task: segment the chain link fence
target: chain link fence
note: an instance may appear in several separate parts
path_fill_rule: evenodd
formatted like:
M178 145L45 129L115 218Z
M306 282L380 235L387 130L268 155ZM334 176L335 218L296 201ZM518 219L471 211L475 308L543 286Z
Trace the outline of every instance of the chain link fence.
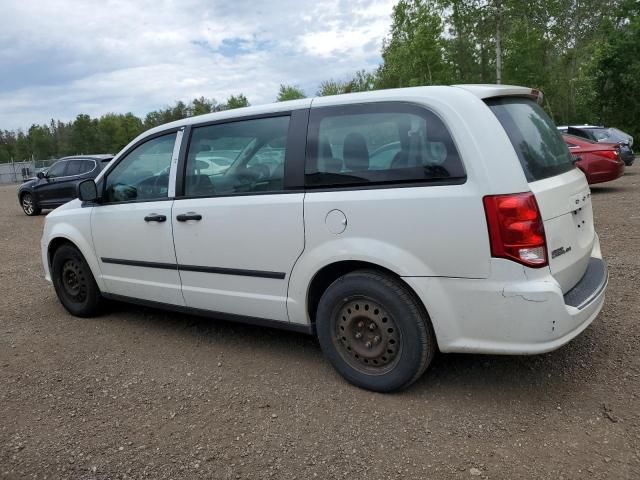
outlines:
M35 176L38 171L49 167L52 163L56 161L54 158L49 160L36 160L5 163L0 163L0 184L17 184Z

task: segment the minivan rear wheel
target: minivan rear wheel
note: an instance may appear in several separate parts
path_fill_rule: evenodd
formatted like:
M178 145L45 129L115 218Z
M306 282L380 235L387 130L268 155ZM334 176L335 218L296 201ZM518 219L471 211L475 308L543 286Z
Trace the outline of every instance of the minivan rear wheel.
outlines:
M322 295L317 309L316 324L319 341L325 355L342 376L353 384L366 389L381 392L387 392L407 387L420 377L430 363L437 348L432 328L427 314L409 289L398 279L384 273L367 270L360 270L344 275L332 283Z
M70 314L81 317L89 317L98 313L102 300L101 294L90 269L86 261L78 249L71 245L66 244L59 247L54 253L51 270L52 281L57 295L60 301Z

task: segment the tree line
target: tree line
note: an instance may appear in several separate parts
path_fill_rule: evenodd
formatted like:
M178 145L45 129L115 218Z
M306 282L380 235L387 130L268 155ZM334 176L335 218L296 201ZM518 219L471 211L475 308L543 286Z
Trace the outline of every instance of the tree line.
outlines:
M323 80L314 94L320 96L387 88L464 83L501 83L530 86L545 92L545 108L557 124L592 123L618 127L635 136L640 136L640 34L640 3L635 0L400 0L393 9L389 33L382 43L382 64L373 71L359 70L351 78ZM94 119L83 113L70 122L52 121L47 125L33 125L26 131L0 131L0 162L32 158L41 159L81 153L117 152L139 133L158 125L190 116L248 106L250 101L242 94L230 96L224 103L202 97L150 112L143 119L134 115L110 113ZM308 94L295 85L282 84L275 101L303 98Z

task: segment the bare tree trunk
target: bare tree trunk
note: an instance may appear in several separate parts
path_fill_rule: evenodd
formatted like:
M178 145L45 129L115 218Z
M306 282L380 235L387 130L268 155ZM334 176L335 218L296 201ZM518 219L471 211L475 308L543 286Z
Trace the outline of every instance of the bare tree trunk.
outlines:
M496 36L495 40L496 44L496 84L502 84L501 72L502 74L501 47L501 22L502 4L502 0L495 0L496 10Z

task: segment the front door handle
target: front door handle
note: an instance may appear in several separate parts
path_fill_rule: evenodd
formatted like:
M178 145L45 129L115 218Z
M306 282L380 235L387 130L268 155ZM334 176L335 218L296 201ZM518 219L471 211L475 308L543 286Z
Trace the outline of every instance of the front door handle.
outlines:
M194 212L189 212L185 214L180 214L176 216L176 220L181 222L185 222L190 220L199 221L202 219L202 215L198 214Z
M145 222L165 222L166 220L166 216L164 215L155 214L151 214L149 215L144 217Z

